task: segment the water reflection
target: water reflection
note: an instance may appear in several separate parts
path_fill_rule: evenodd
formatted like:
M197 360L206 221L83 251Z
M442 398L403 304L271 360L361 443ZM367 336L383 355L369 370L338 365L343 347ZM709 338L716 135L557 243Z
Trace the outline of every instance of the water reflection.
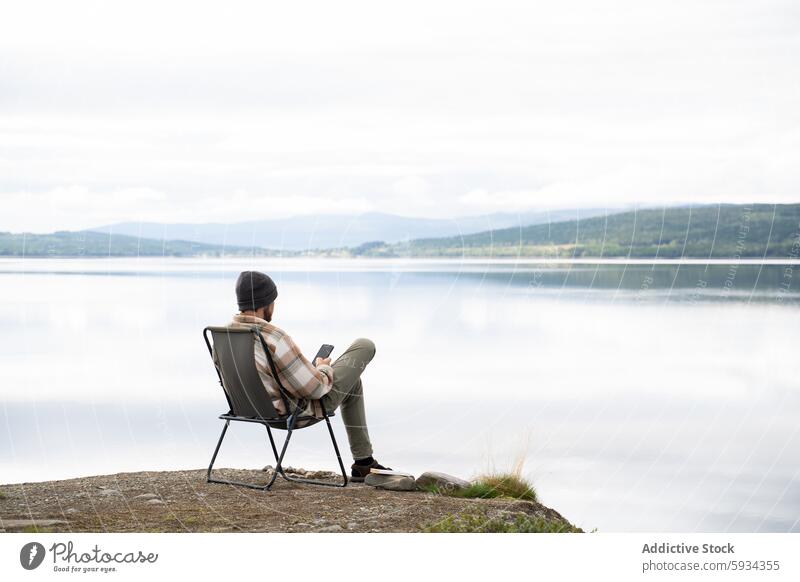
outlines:
M439 271L397 265L331 270L328 265L164 260L0 264L0 395L0 482L17 482L133 470L205 466L219 430L216 418L224 403L199 334L204 324L226 322L233 311L232 281L242 268L262 268L274 275L280 290L276 320L309 352L325 340L340 349L362 334L375 340L379 353L365 376L371 431L381 459L411 471L438 469L468 476L491 467L504 468L521 455L544 500L586 529L662 531L800 531L800 455L797 332L800 322L796 277L791 266L723 265L605 265L448 267ZM221 464L258 467L269 462L261 432L244 428L234 433ZM329 466L323 434L299 433L294 463L311 466Z

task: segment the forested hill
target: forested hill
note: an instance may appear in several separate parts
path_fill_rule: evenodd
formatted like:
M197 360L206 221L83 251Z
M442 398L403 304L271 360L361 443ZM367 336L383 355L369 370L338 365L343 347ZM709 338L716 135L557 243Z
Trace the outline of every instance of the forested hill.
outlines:
M782 205L755 204L694 207L678 207L633 211L600 217L488 231L459 237L419 239L402 244L389 245L372 243L353 249L353 254L367 256L468 256L611 257L663 258L687 257L706 258L767 257L800 258L800 204Z
M129 236L86 231L75 232L61 231L50 234L10 233L0 233L0 256L21 257L124 257L147 256L222 256L255 254L260 255L269 254L266 250L249 248L207 244L177 240L166 241Z

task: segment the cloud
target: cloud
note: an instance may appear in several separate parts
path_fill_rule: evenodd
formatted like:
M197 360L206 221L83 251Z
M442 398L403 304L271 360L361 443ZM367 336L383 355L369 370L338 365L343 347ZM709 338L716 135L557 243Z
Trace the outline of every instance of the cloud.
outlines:
M106 192L93 191L85 186L71 185L57 187L45 192L21 191L1 194L2 204L5 211L0 220L0 230L19 232L50 232L58 230L74 230L97 226L115 220L135 220L149 209L157 213L159 207L167 202L167 196L163 193L150 188L142 187L127 188Z
M372 210L374 206L369 200L363 197L301 196L278 196L264 195L243 191L238 191L229 196L213 197L203 201L211 213L217 217L217 222L232 222L318 213L335 214L360 213Z
M236 1L223 13L215 3L120 2L108 4L69 2L15 3L0 23L0 229L71 228L119 220L197 221L230 220L251 212L288 214L370 210L436 217L501 210L623 203L738 201L798 201L799 114L795 76L800 10L790 0L685 1L655 4L619 0L609 5L583 0L554 3L501 2L467 7L461 3L409 2L396 11L368 2L269 3Z
M301 196L266 196L239 190L226 196L195 197L187 207L181 199L153 189L144 187L107 191L94 191L84 186L69 186L38 193L18 192L1 195L2 203L7 212L0 219L0 231L47 233L59 230L80 230L123 221L180 222L235 222L266 218L284 217L299 214L326 213L333 214L366 212L375 208L367 199L354 197L344 198Z
M746 203L756 201L768 203L788 203L800 201L800 193L797 187L800 182L800 157L788 154L776 159L764 159L761 155L742 154L718 159L681 157L668 161L632 158L630 162L607 170L576 177L565 176L541 187L523 191L492 191L481 189L470 191L458 199L461 204L483 211L517 211L531 208L602 207L620 206L633 203L649 205L700 203Z
M542 205L541 197L537 197L537 193L532 191L496 191L490 192L484 189L477 189L468 192L459 198L459 202L465 206L476 207L483 209L506 210L516 210Z

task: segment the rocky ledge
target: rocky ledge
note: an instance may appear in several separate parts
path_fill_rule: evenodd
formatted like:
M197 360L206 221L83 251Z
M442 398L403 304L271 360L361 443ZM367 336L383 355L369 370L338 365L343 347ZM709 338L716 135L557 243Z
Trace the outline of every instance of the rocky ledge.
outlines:
M505 499L467 499L419 491L396 491L352 483L343 489L293 483L278 478L270 492L205 482L205 470L180 471L124 473L47 482L0 485L0 531L89 532L419 532L465 515L478 515L495 523L532 519L576 530L557 512L536 502ZM217 473L221 478L258 483L267 482L268 472L256 470L222 469ZM334 479L334 473L293 469L296 474L317 479Z

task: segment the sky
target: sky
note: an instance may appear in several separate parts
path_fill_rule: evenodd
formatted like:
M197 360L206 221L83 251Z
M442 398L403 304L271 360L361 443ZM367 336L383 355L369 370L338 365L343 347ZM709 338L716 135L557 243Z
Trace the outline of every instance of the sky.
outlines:
M0 231L46 232L86 228L119 221L228 222L315 213L386 212L411 216L438 217L559 208L730 202L800 202L800 4L794 0L730 0L490 2L277 2L25 1L5 5L0 20Z

